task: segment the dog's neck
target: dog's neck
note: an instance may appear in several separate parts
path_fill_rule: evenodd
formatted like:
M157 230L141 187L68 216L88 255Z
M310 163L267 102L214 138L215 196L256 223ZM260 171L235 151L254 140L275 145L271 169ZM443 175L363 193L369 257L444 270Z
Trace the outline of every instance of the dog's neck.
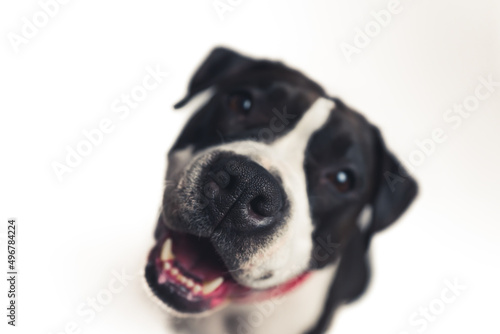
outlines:
M231 304L231 306L204 318L192 319L173 319L172 324L178 333L209 333L232 334L257 334L280 333L304 333L314 326L318 317L322 312L329 286L336 273L337 265L335 264L318 271L311 272L307 279L290 292L260 302L240 304Z

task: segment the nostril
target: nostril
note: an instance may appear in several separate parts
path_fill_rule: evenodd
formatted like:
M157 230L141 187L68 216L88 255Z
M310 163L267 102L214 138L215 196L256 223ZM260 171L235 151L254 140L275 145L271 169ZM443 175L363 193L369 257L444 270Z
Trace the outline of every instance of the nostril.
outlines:
M280 198L274 200L263 195L259 195L250 201L249 205L250 213L252 212L261 217L272 217L280 210L282 206L282 202Z
M261 219L267 216L265 212L263 212L261 203L263 200L263 196L257 196L257 197L250 201L249 205L248 203L249 214L255 218L260 219Z

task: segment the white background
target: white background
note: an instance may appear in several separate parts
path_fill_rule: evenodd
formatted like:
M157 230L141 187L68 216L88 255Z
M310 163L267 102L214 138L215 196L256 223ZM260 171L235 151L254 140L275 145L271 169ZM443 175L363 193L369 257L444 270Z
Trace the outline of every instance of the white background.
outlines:
M426 328L425 333L498 333L500 229L499 198L500 86L456 129L442 119L444 112L473 94L481 76L500 80L499 7L492 1L437 0L422 1L401 0L401 11L349 63L340 49L341 42L352 43L357 30L373 20L370 12L387 8L388 1L290 1L244 0L221 20L210 1L121 1L74 0L60 7L58 13L16 52L8 38L9 33L21 34L24 16L30 20L41 8L34 0L3 1L0 7L0 89L0 140L1 146L0 219L4 238L7 217L17 217L19 224L18 262L19 272L18 327L8 333L60 333L74 320L84 333L166 333L164 315L145 295L139 277L131 281L90 321L76 313L79 306L106 289L115 271L137 272L144 264L162 194L166 153L188 115L170 108L182 96L192 72L213 46L225 45L254 56L280 59L320 82L331 94L342 98L381 128L391 149L409 165L408 158L417 148L415 141L429 138L434 128L442 128L448 138L413 171L420 184L420 196L404 217L374 240L372 256L375 273L368 292L357 302L338 311L332 331L337 334L362 333L418 333L407 318L440 296L445 279L457 280L468 287ZM116 128L60 183L51 166L54 161L64 162L67 146L74 147L85 138L81 131L95 128L103 118L112 118ZM111 111L113 101L142 82L147 66L158 66L170 74L124 121ZM6 328L6 286L3 277L0 284L1 328ZM5 239L0 254L2 273L6 265Z

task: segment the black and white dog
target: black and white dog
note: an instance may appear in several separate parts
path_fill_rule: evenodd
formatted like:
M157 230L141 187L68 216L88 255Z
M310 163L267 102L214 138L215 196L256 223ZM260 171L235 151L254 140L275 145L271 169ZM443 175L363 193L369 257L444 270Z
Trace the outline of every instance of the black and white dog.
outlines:
M152 294L174 317L175 330L199 334L246 333L322 333L327 330L337 306L357 298L364 290L369 279L367 252L372 235L394 222L408 207L417 193L417 185L387 149L377 128L338 99L327 96L320 86L299 72L278 62L252 59L224 48L215 48L190 80L187 96L175 108L191 107L195 111L168 155L167 183L160 216L155 232L156 243L149 255L145 276ZM388 182L394 174L399 178L397 183Z

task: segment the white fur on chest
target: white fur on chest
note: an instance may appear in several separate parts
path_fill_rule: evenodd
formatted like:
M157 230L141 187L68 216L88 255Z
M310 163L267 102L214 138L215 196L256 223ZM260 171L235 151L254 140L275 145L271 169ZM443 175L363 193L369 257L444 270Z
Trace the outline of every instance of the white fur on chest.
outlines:
M281 297L254 304L232 304L220 311L208 317L199 319L186 319L186 333L193 334L265 334L276 333L299 334L304 333L315 324L322 312L330 284L333 280L337 269L337 265L331 265L320 271L314 272L308 280L295 290ZM231 318L232 326L228 326L227 321Z

